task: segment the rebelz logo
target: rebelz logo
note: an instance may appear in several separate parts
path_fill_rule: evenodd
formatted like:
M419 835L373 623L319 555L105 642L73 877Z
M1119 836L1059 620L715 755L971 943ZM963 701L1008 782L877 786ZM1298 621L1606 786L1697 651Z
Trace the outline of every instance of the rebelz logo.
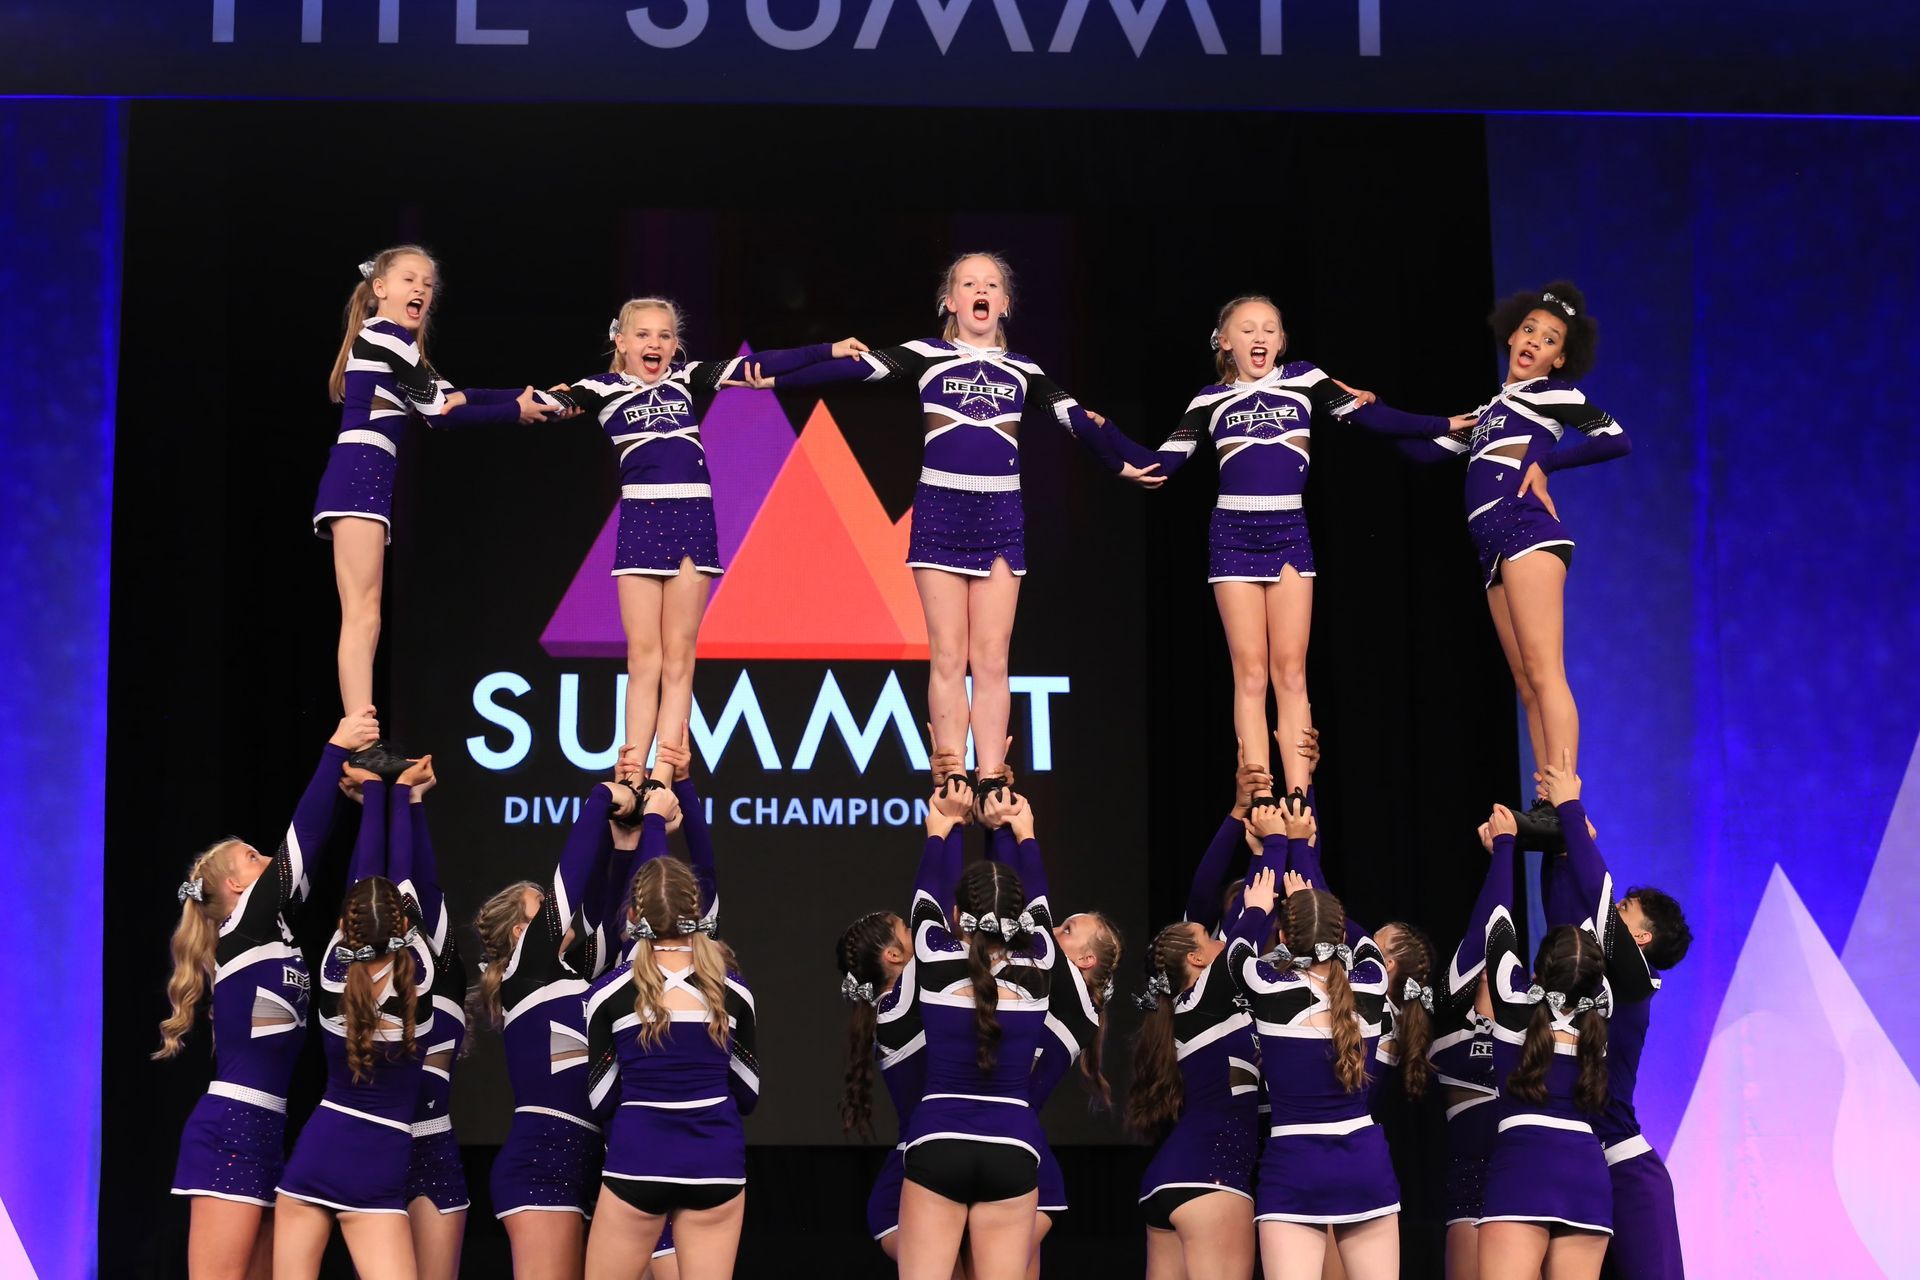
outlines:
M1229 429L1284 422L1299 422L1301 418L1298 407L1292 404L1268 405L1262 400L1250 408L1229 413L1223 420L1223 427Z
M900 671L889 669L871 701L849 695L831 666L818 677L799 721L788 662L924 661L930 653L925 622L906 557L912 512L892 521L825 405L817 405L797 438L774 398L730 388L719 393L706 419L720 560L726 567L703 620L696 651L710 689L715 665L736 667L718 710L694 700L689 725L692 748L709 772L723 760L800 784L818 761L847 762L864 778L878 761L919 774L929 766L920 713L909 705ZM619 514L616 508L582 562L539 638L545 653L558 660L609 660L595 670L562 671L552 730L565 761L589 775L610 772L620 749L626 646L612 570ZM493 774L515 769L532 758L537 732L533 680L514 670L483 675L471 690L472 732L464 741L471 760ZM795 794L724 797L708 802L717 822L903 825L922 816L916 779L908 797ZM1067 675L1012 675L1013 731L1027 753L1027 769L1051 770L1054 715L1072 686ZM560 797L507 796L503 817L508 823L572 821L571 801ZM583 742L582 697L595 701L594 724L613 724L605 742ZM782 697L763 699L761 689L780 682ZM791 725L769 714L769 705L787 708ZM851 685L871 689L865 676Z
M983 404L989 411L997 413L1001 410L1001 401L1014 399L1019 389L1013 384L991 381L982 369L970 377L946 377L942 379L942 393L948 396L958 397L958 407L964 409L970 404Z
M684 396L656 388L643 393L644 398L636 397L628 401L622 412L624 422L629 425L638 424L644 429L651 428L657 422L664 422L671 426L679 421L688 403Z

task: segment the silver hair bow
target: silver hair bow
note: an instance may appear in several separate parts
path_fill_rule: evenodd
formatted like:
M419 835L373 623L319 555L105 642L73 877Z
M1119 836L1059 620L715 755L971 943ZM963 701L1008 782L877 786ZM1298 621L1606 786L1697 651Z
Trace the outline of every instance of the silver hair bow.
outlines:
M410 926L403 936L389 936L386 949L388 953L400 951L419 939L419 932L417 926Z
M1423 985L1410 976L1405 982L1403 990L1403 1001L1418 1001L1425 1010L1432 1012L1434 1005L1434 993L1432 987Z
M1541 301L1555 304L1570 318L1577 314L1573 306L1550 292L1542 292Z
M657 936L650 922L645 917L641 917L631 924L630 932L633 937L653 940Z
M1003 933L1010 936L1017 931L1030 933L1035 930L1036 922L1030 911L1022 910L1018 916L1011 919L1001 918L1001 924Z
M1220 349L1219 344L1220 330L1217 326L1211 331L1209 343L1211 350L1217 353Z
M1170 979L1163 973L1156 973L1149 976L1142 992L1134 998L1136 1006L1144 1011L1151 1011L1157 1007L1159 999L1163 996L1171 997L1173 993Z
M872 1004L878 1004L874 983L857 981L852 973L844 973L840 989L841 994L845 1000Z
M1002 925L1000 918L991 914L978 918L971 913L961 912L958 923L964 933L980 933L997 934L1001 933Z
M1113 980L1110 976L1101 989L1100 998L1103 1006L1111 1001L1117 989Z
M363 280L372 280L375 271L376 259L369 259L358 264L358 270Z
M1313 944L1314 962L1323 963L1338 957L1345 969L1351 969L1354 959L1352 949L1345 943L1336 944L1321 942Z
M618 317L610 322L608 333L608 337L610 341L614 340L621 331L621 323Z
M205 902L204 889L204 880L200 877L195 877L181 883L177 890L177 900L183 903L190 898L197 903Z
M715 930L715 922L711 919L694 919L682 917L676 920L676 927L678 932L683 935L691 935L697 933L701 933L711 937Z
M359 961L370 961L376 958L378 953L372 944L355 948L344 945L336 945L333 950L334 959L343 963L351 963Z
M1312 957L1305 955L1295 956L1283 941L1276 945L1273 950L1260 958L1273 968L1295 968L1304 970L1313 963Z

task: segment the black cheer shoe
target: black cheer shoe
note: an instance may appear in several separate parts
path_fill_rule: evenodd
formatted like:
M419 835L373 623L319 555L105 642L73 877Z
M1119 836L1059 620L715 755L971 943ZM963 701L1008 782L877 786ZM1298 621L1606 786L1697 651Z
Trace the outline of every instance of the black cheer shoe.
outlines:
M1525 848L1551 854L1561 853L1565 847L1559 815L1554 807L1545 798L1537 800L1530 810L1515 815L1518 842Z
M381 739L349 755L348 764L355 768L373 773L388 783L392 783L412 765L413 761L407 757L401 749L391 742Z

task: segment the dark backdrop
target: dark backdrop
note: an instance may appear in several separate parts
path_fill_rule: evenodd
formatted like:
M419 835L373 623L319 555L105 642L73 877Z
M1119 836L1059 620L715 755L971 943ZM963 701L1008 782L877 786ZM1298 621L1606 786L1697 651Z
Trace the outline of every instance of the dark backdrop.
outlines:
M185 1212L165 1195L178 1129L206 1078L204 1033L179 1063L146 1062L163 1000L166 910L170 892L190 851L227 830L271 842L337 712L332 653L337 615L325 549L306 529L311 496L335 421L322 387L354 261L392 240L423 238L447 263L435 357L455 379L578 374L619 298L647 286L646 227L709 225L686 252L721 249L747 228L789 227L776 270L744 272L737 257L715 252L712 277L763 346L844 335L891 342L924 329L930 279L953 251L1041 224L1056 247L1026 272L1046 281L1054 350L1031 351L1085 401L1155 441L1211 372L1202 341L1223 298L1263 290L1283 306L1295 353L1409 408L1447 412L1479 402L1496 366L1482 319L1491 297L1484 149L1478 118L535 107L141 104L132 112L114 546L106 945L116 990L105 1031L101 1271L113 1275L183 1275ZM1334 428L1318 432L1309 504L1320 570L1309 677L1327 756L1320 781L1331 878L1359 919L1410 918L1450 946L1477 881L1470 827L1516 775L1511 694L1481 602L1452 472L1413 472L1376 439ZM1135 985L1146 929L1177 915L1192 864L1229 801L1233 750L1226 656L1204 576L1210 459L1151 499L1113 490L1066 442L1030 432L1029 468L1067 487L1027 498L1086 511L1058 575L1120 604L1058 625L1138 674L1135 734L1055 765L1061 806L1120 815L1135 930L1122 985ZM756 1145L742 1274L764 1274L790 1250L879 1274L859 1213L878 1148ZM1075 1209L1049 1246L1049 1265L1139 1264L1134 1188L1144 1152L1062 1149ZM504 1243L484 1204L488 1148L473 1147L469 1274L503 1274ZM845 407L828 397L870 475L898 466L878 399ZM830 928L794 920L788 931L823 983ZM298 1121L318 1096L318 1046L313 1044L291 1108ZM389 600L415 589L417 568L404 546L393 558ZM1423 1238L1421 1178L1408 1178L1409 1236ZM1016 631L1015 663L1064 641ZM295 926L317 948L331 922L315 909ZM1100 855L1055 836L1055 862ZM384 647L414 671L404 627ZM1433 1254L1413 1248L1407 1274L1433 1272ZM841 915L867 908L871 889L857 885ZM838 1025L821 1026L816 1052L833 1053ZM1123 1019L1110 1057L1124 1077Z

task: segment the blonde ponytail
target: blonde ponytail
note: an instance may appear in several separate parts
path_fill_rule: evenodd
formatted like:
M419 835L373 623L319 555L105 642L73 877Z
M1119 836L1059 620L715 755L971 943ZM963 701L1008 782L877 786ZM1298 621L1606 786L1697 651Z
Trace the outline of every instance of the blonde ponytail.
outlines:
M183 896L180 915L171 939L172 971L167 986L171 1014L159 1024L161 1046L149 1056L155 1060L177 1057L197 1019L198 1009L213 985L220 923L226 915L224 882L229 872L232 850L246 846L238 838L227 837L196 856L186 876L188 884L199 883L201 897Z

